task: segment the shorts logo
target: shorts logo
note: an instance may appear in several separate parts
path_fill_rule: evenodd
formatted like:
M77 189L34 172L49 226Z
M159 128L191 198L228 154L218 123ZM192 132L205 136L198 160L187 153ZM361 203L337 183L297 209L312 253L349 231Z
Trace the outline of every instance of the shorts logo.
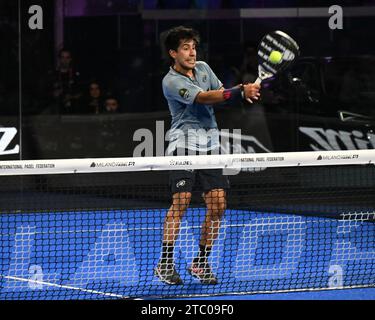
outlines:
M189 98L189 94L190 95L188 90L186 89L180 89L179 92L179 94L182 98L187 99Z
M184 180L180 180L176 185L177 188L183 187L186 183L186 181Z

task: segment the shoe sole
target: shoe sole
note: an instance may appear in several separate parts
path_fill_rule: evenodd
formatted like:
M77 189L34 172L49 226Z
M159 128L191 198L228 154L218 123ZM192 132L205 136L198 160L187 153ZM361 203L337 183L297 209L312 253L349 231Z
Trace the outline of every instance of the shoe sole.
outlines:
M172 285L179 285L183 284L182 280L180 279L181 280L176 282L170 281L166 279L162 276L157 268L155 268L154 271L154 275L160 279L160 281L161 281L167 284Z
M218 282L217 279L207 280L209 281L200 278L198 274L194 273L191 268L188 268L187 270L191 276L192 276L197 279L203 284L215 285L219 283Z

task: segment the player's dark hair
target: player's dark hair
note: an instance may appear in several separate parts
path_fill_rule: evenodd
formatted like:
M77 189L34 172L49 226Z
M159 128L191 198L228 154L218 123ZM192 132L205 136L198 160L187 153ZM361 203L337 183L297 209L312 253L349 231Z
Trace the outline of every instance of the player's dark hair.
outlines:
M169 51L172 50L177 51L181 41L184 40L194 40L196 44L197 45L198 45L200 41L200 37L198 32L194 29L182 26L178 26L173 28L169 30L165 39L164 44L167 56L168 56L171 63L172 64L174 63L174 59L169 55Z

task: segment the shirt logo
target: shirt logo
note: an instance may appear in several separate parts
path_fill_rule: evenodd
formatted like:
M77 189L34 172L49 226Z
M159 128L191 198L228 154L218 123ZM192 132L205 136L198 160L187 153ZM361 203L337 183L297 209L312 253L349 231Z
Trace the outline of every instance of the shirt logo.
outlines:
M179 94L182 98L187 99L189 98L189 91L186 89L180 89L179 92Z
M184 180L180 180L176 185L177 188L183 187L186 183L186 181Z
M202 80L204 82L208 81L207 80L207 75L205 75L207 74L203 75Z

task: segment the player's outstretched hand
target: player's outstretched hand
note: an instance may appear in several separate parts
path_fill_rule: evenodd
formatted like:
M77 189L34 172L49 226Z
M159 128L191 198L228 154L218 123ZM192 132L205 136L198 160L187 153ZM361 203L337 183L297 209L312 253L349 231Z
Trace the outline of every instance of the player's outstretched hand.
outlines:
M254 102L251 100L258 100L260 96L260 88L261 88L259 84L252 83L248 83L243 85L245 99L249 102L252 103Z

